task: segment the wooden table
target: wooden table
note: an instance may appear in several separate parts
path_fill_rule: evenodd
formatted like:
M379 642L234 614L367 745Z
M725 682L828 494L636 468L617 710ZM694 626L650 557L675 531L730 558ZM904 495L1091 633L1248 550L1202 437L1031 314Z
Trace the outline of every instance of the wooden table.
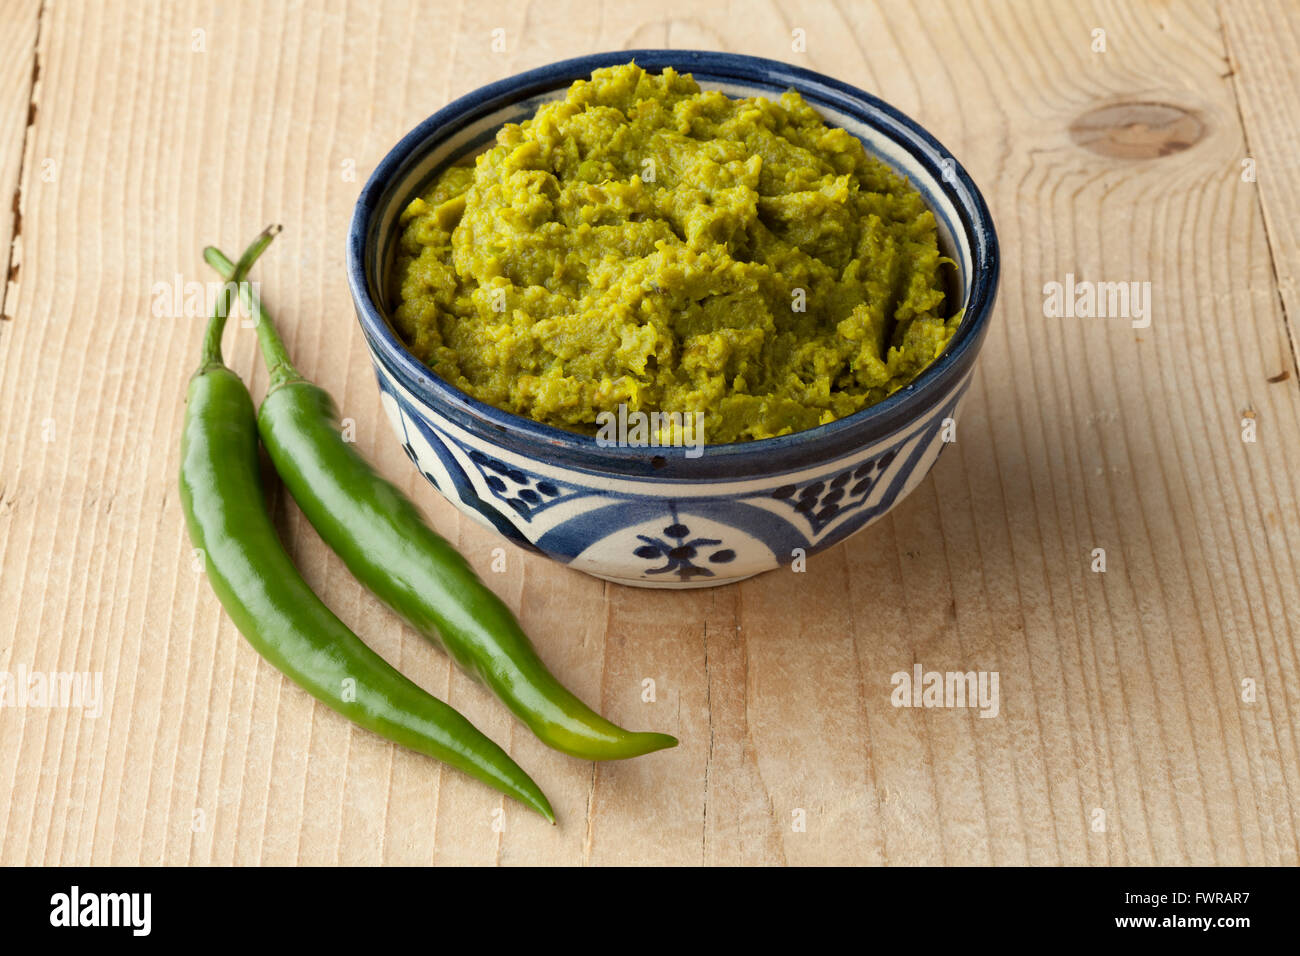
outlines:
M378 17L363 3L0 1L0 245L9 259L0 344L0 671L102 674L102 708L0 708L0 863L994 863L1297 863L1300 859L1300 611L1300 390L1290 316L1300 315L1300 7L1280 2L926 4L924 17L908 3L384 3ZM774 572L734 587L685 593L621 589L509 547L506 573L488 571L498 539L462 518L410 467L383 417L343 276L344 231L361 182L399 135L456 95L526 68L594 50L664 45L735 50L803 64L873 91L932 129L981 185L997 219L1004 257L1000 298L956 440L922 487L874 527L809 562L808 573ZM282 493L271 499L286 542L310 582L380 652L503 744L549 793L561 822L555 829L464 777L356 729L284 680L245 644L194 567L176 493L177 435L204 319L159 308L160 289L208 277L199 254L206 242L234 251L269 221L287 226L256 272L302 370L332 391L356 426L358 446L415 498L515 609L559 675L618 722L676 733L680 748L619 765L590 765L547 751L490 698L359 588ZM924 670L998 672L1001 712L893 707L891 674ZM1151 283L1151 321L1047 316L1043 286L1075 280ZM249 331L229 332L226 354L259 396L266 382Z

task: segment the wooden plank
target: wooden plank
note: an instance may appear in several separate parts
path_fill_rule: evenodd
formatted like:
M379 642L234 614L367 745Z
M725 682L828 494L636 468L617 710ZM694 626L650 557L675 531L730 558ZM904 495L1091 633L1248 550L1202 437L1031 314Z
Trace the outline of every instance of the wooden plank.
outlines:
M1292 42L1266 6L1052 2L950 4L940 17L906 3L845 4L415 3L387 0L378 12L334 0L288 8L199 1L46 6L42 17L40 107L26 140L22 266L0 339L0 667L102 673L104 712L0 708L0 863L1300 863L1296 557L1300 390L1269 380L1294 365L1282 305L1293 292L1293 116L1264 108L1287 83ZM702 593L654 593L608 585L508 547L505 572L490 570L498 538L463 520L410 468L384 422L342 274L343 233L361 181L402 133L453 96L521 69L584 52L645 45L716 47L793 61L864 86L917 117L963 162L990 199L1005 254L999 304L955 442L922 487L878 525L794 571ZM676 732L682 746L638 761L596 767L552 753L356 585L288 500L272 498L285 538L309 581L379 651L506 746L548 792L562 820L554 829L475 783L357 730L286 683L241 640L193 566L174 487L184 384L195 360L203 317L153 314L155 284L206 278L198 252L209 241L234 250L270 220L287 225L256 274L303 371L327 387L357 425L358 447L417 500L519 614L561 677L617 721ZM891 675L923 669L999 672L1000 714L893 707ZM1042 289L1070 273L1083 280L1150 282L1153 320L1048 318ZM259 396L266 382L246 329L228 335L228 358ZM56 160L57 180L36 186L32 156ZM1247 152L1258 159L1258 186L1238 176ZM1241 441L1244 415L1259 429L1256 443ZM1095 548L1106 549L1106 573L1090 570Z

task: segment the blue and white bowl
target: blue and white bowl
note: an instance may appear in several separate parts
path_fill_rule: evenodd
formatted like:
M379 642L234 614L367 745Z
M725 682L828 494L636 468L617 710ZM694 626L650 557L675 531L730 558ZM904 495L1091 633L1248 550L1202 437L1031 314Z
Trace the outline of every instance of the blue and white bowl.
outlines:
M385 410L408 455L428 480L461 511L519 545L601 578L630 585L685 588L731 583L830 547L879 518L921 482L944 447L945 420L955 419L987 328L998 279L998 248L991 216L976 186L943 147L915 122L869 94L829 77L776 61L726 53L635 49L574 58L493 83L452 102L416 127L383 159L360 194L348 236L348 274L355 307L373 359ZM445 165L487 146L503 123L524 121L544 102L562 98L573 81L632 59L652 73L670 66L734 97L779 95L793 87L831 123L858 135L869 151L908 178L936 213L943 251L957 263L965 317L945 352L911 384L878 404L834 422L790 435L752 442L708 445L693 459L680 448L599 447L596 439L548 426L483 404L441 380L408 351L386 317L385 289L403 209Z

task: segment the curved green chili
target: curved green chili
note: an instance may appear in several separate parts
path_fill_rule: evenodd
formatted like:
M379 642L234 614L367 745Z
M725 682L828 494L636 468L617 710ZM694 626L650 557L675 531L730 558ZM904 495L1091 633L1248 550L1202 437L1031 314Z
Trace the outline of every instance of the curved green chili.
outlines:
M305 690L352 721L395 742L454 766L530 807L554 822L553 812L541 790L507 754L457 712L400 674L365 644L315 596L282 547L266 507L260 477L256 418L252 399L240 378L223 364L220 341L230 301L229 283L207 329L200 366L189 385L181 452L180 493L193 545L203 553L208 578L225 610L258 653ZM243 287L244 274L279 230L277 226L262 233L232 270L229 280Z
M262 441L280 477L313 526L358 579L427 638L443 647L466 672L483 682L548 746L576 757L595 760L630 758L676 745L676 738L665 734L626 731L592 711L549 672L508 607L475 574L466 560L427 524L413 503L381 476L341 437L336 408L328 393L298 375L267 314L248 289L241 289L254 320L271 381L257 417ZM209 246L204 259L225 278L234 268L221 252Z

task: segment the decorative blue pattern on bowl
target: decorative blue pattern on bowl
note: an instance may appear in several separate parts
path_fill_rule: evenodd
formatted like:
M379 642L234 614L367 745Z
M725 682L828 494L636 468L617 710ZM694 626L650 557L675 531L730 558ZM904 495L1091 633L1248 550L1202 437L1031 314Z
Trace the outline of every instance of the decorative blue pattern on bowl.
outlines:
M994 301L998 272L997 242L990 215L979 192L955 160L917 124L875 98L838 81L776 61L703 51L636 50L571 59L492 84L453 102L409 133L378 166L359 198L348 239L349 283L390 422L416 467L461 511L516 543L596 576L628 584L661 587L698 587L733 582L829 547L880 517L925 477L943 447L944 421L956 419ZM559 430L482 404L438 378L407 351L386 320L382 290L397 237L399 213L444 165L485 146L503 123L527 119L541 102L562 98L573 80L631 59L652 72L667 66L693 74L702 87L738 96L775 95L794 87L832 123L857 135L872 153L909 178L935 212L944 253L957 262L965 317L946 352L910 385L869 409L805 432L754 442L705 446L699 458L687 458L681 448L600 447L594 438Z

